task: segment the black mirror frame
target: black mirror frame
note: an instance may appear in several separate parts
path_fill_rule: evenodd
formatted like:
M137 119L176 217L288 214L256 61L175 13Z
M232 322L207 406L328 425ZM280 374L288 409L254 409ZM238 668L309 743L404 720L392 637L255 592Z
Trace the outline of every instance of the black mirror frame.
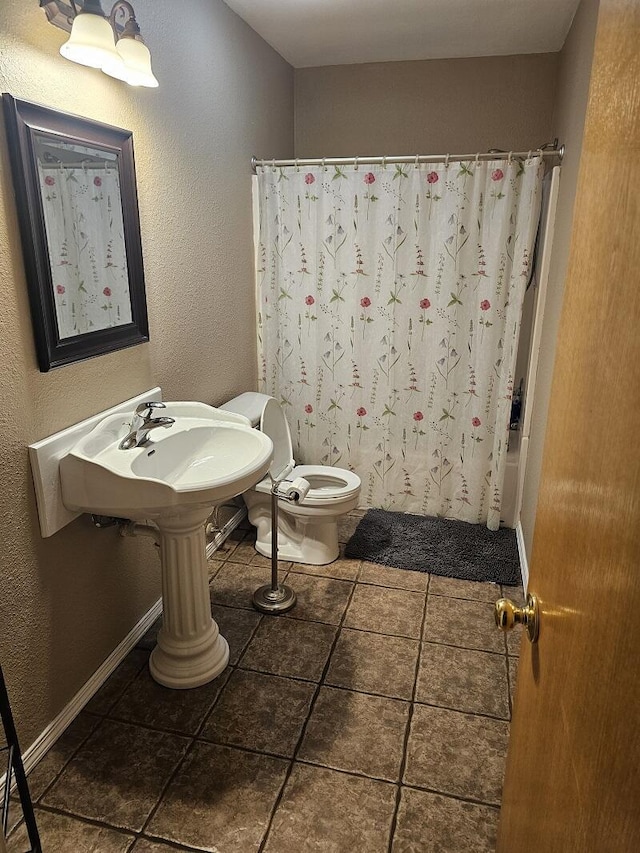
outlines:
M146 342L149 336L133 147L132 132L17 99L6 92L3 96L5 118L34 335L40 372L47 372L52 368ZM73 144L98 147L117 155L132 317L131 323L60 339L56 316L51 268L33 136L34 131L50 134Z

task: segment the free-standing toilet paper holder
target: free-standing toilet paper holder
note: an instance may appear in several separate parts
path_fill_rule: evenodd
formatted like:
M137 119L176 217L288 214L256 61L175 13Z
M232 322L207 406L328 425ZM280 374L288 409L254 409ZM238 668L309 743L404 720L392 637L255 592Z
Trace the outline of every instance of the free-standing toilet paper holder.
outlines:
M298 502L305 497L310 487L308 481L303 478L299 478L293 481L283 480L277 481L273 480L271 488L271 583L262 586L255 591L253 597L253 606L261 612L270 613L283 613L293 608L296 602L296 594L289 586L279 583L278 578L278 500L283 499L293 503Z

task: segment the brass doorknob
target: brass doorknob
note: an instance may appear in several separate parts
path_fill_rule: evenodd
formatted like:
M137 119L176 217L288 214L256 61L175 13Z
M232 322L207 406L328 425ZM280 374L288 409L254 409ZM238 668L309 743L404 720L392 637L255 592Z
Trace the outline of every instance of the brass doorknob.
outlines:
M512 630L515 624L521 624L526 628L529 639L533 644L537 641L539 634L539 606L537 596L528 593L526 606L518 607L509 599L502 598L495 602L494 614L497 627L506 632Z

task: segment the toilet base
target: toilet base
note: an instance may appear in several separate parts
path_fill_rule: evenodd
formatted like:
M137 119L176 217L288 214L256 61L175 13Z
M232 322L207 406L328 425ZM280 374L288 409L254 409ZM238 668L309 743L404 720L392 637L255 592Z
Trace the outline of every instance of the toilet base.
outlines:
M324 565L334 562L339 556L339 550L337 520L357 506L357 496L342 507L340 512L327 513L318 516L317 509L302 513L302 507L296 507L296 514L287 507L279 506L278 521L278 556L280 560L312 565ZM271 558L271 522L270 501L268 497L252 491L244 495L248 508L249 521L255 526L257 535L255 547L259 554Z
M360 480L354 473L335 468L319 466L295 466L290 473L290 478L299 476L308 481L311 487L307 498L299 502L291 502L281 497L277 502L278 555L280 560L312 565L326 565L338 559L340 552L338 537L338 521L358 506L360 491ZM266 557L271 557L272 523L271 511L272 493L271 483L265 480L243 494L248 510L249 521L256 529L256 551Z
M304 548L299 544L284 541L282 534L279 535L278 556L279 560L312 565L326 565L335 561L339 556L339 545L337 535L337 527L334 523L335 531L335 537L331 536L329 542L316 539L304 542ZM266 557L271 557L271 537L270 530L268 536L262 539L258 536L255 545L256 551Z

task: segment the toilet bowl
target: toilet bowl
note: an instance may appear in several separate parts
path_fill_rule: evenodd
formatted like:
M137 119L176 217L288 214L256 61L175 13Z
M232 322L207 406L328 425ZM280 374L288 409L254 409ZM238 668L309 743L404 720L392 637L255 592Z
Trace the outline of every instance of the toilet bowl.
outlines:
M243 415L270 438L274 447L274 455L268 475L243 495L248 510L249 520L257 529L256 550L264 556L271 556L271 493L273 481L292 481L301 477L309 483L309 491L300 501L294 503L284 499L278 499L278 559L306 564L323 565L332 562L339 556L338 519L356 508L359 500L361 481L355 473L344 469L320 465L296 465L293 458L290 430L282 408L274 398L257 392L245 392L219 407Z

